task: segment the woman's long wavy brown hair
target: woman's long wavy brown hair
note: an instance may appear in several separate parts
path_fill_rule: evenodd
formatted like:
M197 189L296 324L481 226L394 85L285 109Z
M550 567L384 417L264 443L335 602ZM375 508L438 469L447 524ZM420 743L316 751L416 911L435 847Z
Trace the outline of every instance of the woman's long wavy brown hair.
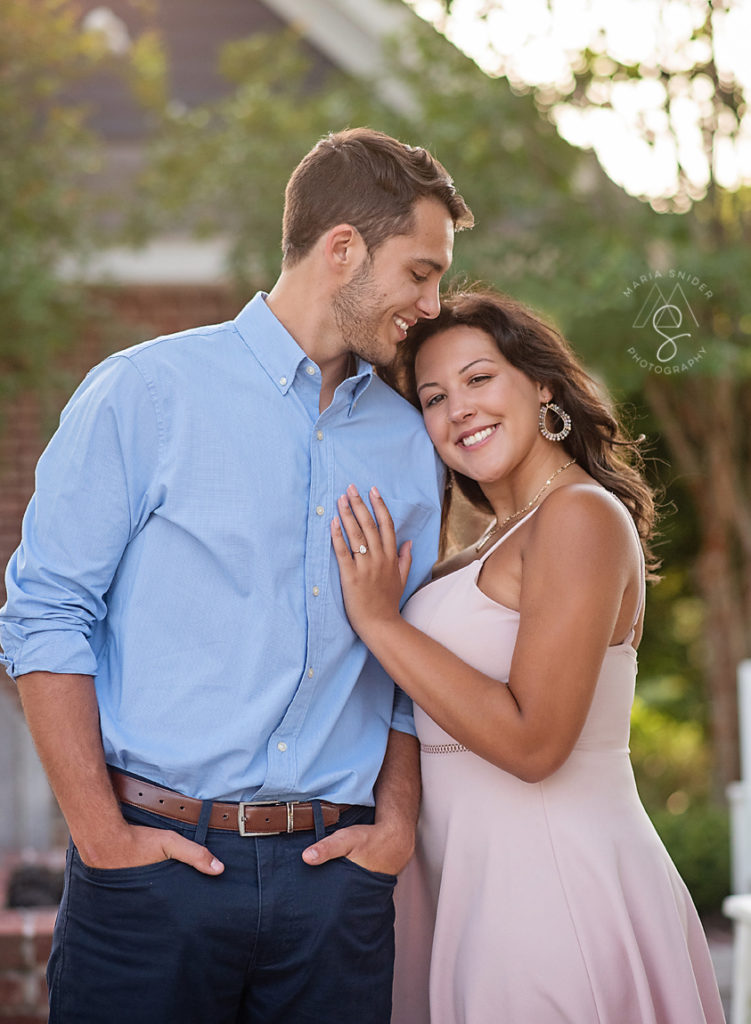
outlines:
M654 494L642 473L643 461L638 447L643 438L629 438L600 388L582 367L568 343L558 330L524 305L488 288L450 293L442 297L440 314L434 319L419 321L409 332L407 339L399 346L396 360L381 375L419 409L415 377L415 361L418 350L431 336L453 327L466 326L481 330L491 337L506 360L533 381L549 387L554 401L570 415L572 422L571 432L560 446L593 478L618 497L630 512L640 537L649 576L653 578L659 565L650 548L656 517ZM442 549L446 543L446 529L452 489L455 484L475 508L492 514L492 508L477 481L449 469L444 493Z

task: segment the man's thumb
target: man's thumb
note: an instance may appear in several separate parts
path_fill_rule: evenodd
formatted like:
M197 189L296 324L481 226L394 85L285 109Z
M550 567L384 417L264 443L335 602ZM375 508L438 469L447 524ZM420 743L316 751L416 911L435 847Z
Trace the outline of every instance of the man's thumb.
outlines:
M350 851L351 847L346 838L346 830L340 830L305 849L302 854L303 860L311 866L323 864L330 860L346 856Z
M166 856L172 859L180 861L207 875L218 875L224 871L224 866L207 848L174 832L164 846L164 851Z

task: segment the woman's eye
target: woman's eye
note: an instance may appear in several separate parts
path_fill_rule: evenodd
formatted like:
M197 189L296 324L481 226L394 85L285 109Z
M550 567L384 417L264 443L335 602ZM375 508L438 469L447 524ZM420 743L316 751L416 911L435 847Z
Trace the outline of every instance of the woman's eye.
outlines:
M441 394L437 394L427 399L424 405L425 410L426 409L437 404L442 400L443 396Z
M481 383L490 379L490 375L475 375L470 378L469 382L470 384Z

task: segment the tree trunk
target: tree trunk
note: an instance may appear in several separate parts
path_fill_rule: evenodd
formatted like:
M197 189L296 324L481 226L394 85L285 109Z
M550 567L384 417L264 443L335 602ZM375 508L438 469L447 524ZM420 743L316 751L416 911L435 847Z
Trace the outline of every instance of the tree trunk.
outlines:
M750 403L748 381L696 376L692 378L649 379L645 387L645 395L664 432L675 465L695 504L701 533L696 562L697 589L705 604L703 639L706 687L711 704L711 731L714 754L714 794L723 800L727 783L738 778L740 768L737 687L737 663L751 655L751 509L748 474L749 425L745 413Z

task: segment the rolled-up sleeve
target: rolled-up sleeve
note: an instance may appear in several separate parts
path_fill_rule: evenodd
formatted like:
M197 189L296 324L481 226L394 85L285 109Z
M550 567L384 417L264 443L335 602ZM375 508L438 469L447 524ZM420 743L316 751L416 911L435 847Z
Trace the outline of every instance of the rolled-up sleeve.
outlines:
M414 721L413 706L413 702L402 689L395 685L394 700L391 723L391 729L411 735L416 736L416 729Z
M6 572L7 603L0 611L0 641L4 652L0 658L12 678L33 671L95 675L97 664L91 641L93 627L106 613L106 596L127 543L139 531L159 501L154 482L159 461L163 428L151 389L127 355L110 358L91 371L63 410L59 427L38 463L35 492L24 517L21 543L11 559Z

